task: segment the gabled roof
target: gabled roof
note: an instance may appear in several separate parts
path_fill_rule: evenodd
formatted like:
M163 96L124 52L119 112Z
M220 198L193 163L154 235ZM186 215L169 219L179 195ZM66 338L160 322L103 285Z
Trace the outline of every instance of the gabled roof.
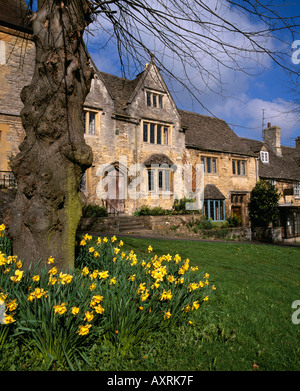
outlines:
M223 200L226 198L216 186L212 184L206 184L204 190L204 199L219 200Z
M127 107L127 102L129 104L130 98L137 86L137 85L142 77L143 73L139 74L135 79L131 80L112 75L102 72L98 71L97 73L105 85L113 100L114 100L115 108L116 112L120 113L124 113L124 111Z
M296 148L281 146L282 156L277 155L267 144L261 141L254 140L245 138L241 138L241 141L246 145L248 149L254 153L259 157L259 154L263 147L269 152L269 163L264 163L259 160L259 177L268 179L283 180L300 181L300 152Z
M7 27L16 30L28 33L32 32L30 25L29 18L25 16L29 15L28 14L28 10L24 0L0 0L0 26Z
M246 148L239 138L228 125L224 120L187 111L179 110L182 122L182 127L186 129L185 136L186 134L186 146L189 147L199 149L205 151L227 152L245 155L253 155L253 152Z

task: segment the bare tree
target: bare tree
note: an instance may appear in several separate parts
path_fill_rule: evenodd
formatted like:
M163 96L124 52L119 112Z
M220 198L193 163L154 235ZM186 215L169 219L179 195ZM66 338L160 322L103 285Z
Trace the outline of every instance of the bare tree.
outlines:
M92 151L85 143L83 134L82 107L90 88L93 72L89 64L89 57L83 41L84 32L92 22L101 31L107 28L107 22L111 27L110 32L117 41L118 51L124 68L124 54L133 61L144 63L154 51L148 44L146 36L149 32L159 40L164 56L154 53L158 65L172 75L172 71L164 61L171 53L183 66L183 76L176 79L190 88L190 92L198 99L197 90L193 89L193 76L201 77L209 87L208 79L220 86L222 69L232 67L244 72L249 72L245 65L245 59L256 55L258 62L264 54L285 70L290 71L287 60L288 52L282 44L279 51L269 41L279 39L276 34L285 29L292 38L299 25L299 16L283 17L266 1L244 1L154 0L40 0L38 10L31 15L32 26L36 48L36 62L32 82L22 90L21 97L24 106L21 117L26 136L20 147L20 152L11 164L18 185L16 199L11 212L10 233L13 240L13 251L28 263L54 256L61 268L73 265L76 228L81 217L80 184L83 173L92 163ZM211 71L203 62L208 57L220 66L219 74ZM258 28L254 31L244 22L250 17L256 20ZM236 23L226 18L228 9L237 16ZM189 72L195 70L196 75Z

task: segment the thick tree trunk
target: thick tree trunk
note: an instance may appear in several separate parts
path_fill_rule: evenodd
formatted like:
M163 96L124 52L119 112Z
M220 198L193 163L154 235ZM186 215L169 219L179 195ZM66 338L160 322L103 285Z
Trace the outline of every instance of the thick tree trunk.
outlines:
M81 215L80 183L84 172L92 163L92 150L85 144L82 117L82 106L89 91L93 72L89 64L89 57L85 49L82 37L85 28L91 21L88 7L85 0L45 0L42 7L34 14L32 21L36 51L36 62L32 82L22 90L21 97L24 107L21 113L22 123L27 135L19 148L20 152L12 162L12 169L17 181L17 195L11 211L9 230L13 245L13 252L27 264L36 262L41 258L45 261L53 255L60 270L74 265L75 243L75 234Z

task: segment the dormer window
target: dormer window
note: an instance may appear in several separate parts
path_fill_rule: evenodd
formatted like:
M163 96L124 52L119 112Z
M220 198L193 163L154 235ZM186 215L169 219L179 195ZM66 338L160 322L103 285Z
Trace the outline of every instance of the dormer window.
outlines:
M265 151L260 151L260 158L263 163L268 163L269 161L269 153Z
M163 107L163 95L155 92L149 91L146 92L146 96L147 106L150 107L158 108L162 109Z

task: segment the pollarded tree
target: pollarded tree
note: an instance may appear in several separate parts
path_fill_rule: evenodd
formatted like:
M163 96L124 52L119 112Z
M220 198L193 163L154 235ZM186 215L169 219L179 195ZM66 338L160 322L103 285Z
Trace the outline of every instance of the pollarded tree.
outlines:
M275 49L273 40L279 31L285 30L290 33L291 41L299 26L299 16L282 17L269 1L248 0L238 1L220 0L216 1L180 0L38 0L38 10L30 15L36 49L36 62L31 84L23 89L21 96L24 107L21 113L22 123L27 135L20 146L20 152L12 162L12 169L17 181L17 194L11 213L9 232L13 242L13 252L28 263L54 256L61 268L74 264L75 232L81 215L80 186L83 173L92 163L92 152L84 140L82 116L82 107L90 88L93 72L83 40L83 33L94 20L101 32L109 23L121 57L125 53L131 58L142 62L154 50L147 45L151 42L145 32L151 33L161 44L167 58L173 53L175 60L183 65L183 76L176 79L186 85L197 100L199 91L193 89L193 78L203 78L209 88L219 85L221 73L214 72L202 62L209 57L220 68L232 67L245 72L245 60L256 54L258 61L264 54L284 69L288 68L287 51ZM158 53L154 53L157 64L161 68L172 73ZM247 16L258 21L257 29L253 30L251 25L246 23ZM229 8L237 17L228 21L225 13ZM196 72L189 77L191 69Z
M266 228L270 226L270 224L276 224L278 220L279 216L279 211L278 204L280 196L278 189L267 180L260 180L255 186L252 190L250 194L250 201L248 206L249 210L249 216L253 227L261 227Z

